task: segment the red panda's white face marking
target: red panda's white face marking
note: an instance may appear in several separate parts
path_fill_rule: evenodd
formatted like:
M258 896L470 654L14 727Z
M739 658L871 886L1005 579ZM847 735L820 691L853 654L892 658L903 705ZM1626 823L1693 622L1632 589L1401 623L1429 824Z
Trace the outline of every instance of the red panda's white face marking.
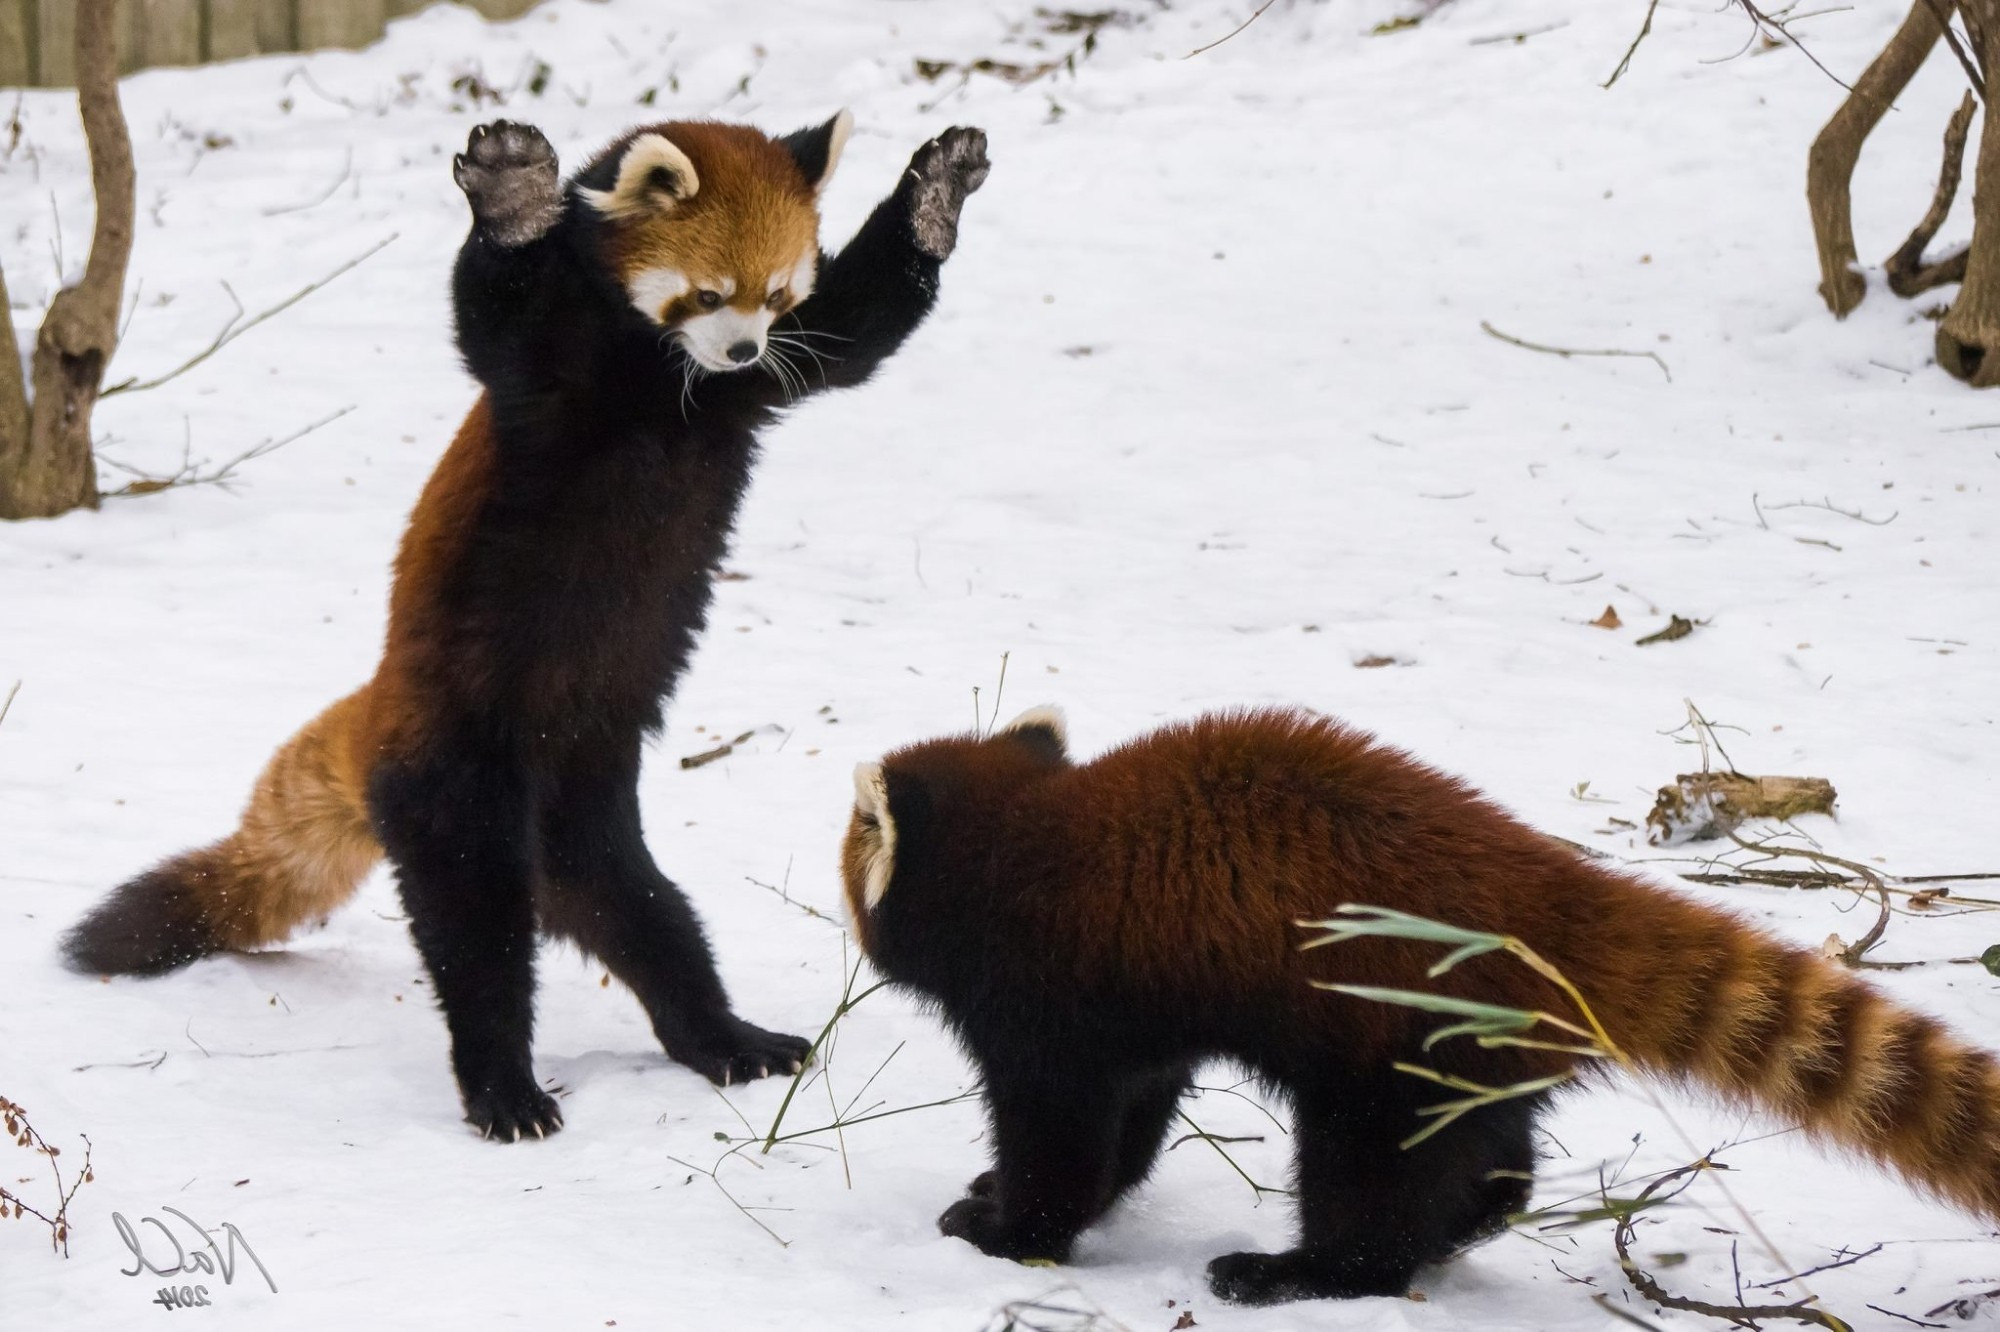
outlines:
M705 371L730 371L757 364L766 353L772 323L811 293L818 258L817 197L832 172L852 120L844 113L815 132L820 154L809 155L819 175L809 180L794 150L754 129L708 122L669 123L640 132L619 150L614 172L601 160L585 176L610 185L577 189L579 197L610 224L604 245L631 303L645 317L671 332L691 360Z

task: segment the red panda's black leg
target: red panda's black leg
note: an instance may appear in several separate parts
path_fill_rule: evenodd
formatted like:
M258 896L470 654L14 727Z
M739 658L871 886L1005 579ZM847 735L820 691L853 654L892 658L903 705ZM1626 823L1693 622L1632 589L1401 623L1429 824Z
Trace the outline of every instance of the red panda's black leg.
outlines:
M812 295L770 329L771 346L801 368L808 390L859 385L902 344L935 304L941 265L955 248L959 217L966 197L979 188L989 171L984 132L956 126L918 149L893 193L879 205L840 253L822 259ZM779 392L769 378L744 376L741 383L767 395Z
M545 1136L562 1126L560 1110L535 1081L531 1060L535 935L530 883L532 823L525 772L517 762L482 747L467 746L381 767L370 780L369 803L374 827L395 867L414 940L428 968L450 1033L453 1063L468 1119L486 1136L503 1141Z
M1103 1211L1111 1195L1112 1165L1122 1125L1120 1089L1114 1081L1093 1072L1044 1070L1034 1077L1005 1073L986 1062L986 1100L991 1121L995 1158L990 1193L962 1198L939 1216L939 1230L945 1235L964 1239L991 1256L1066 1261L1076 1235Z
M1207 1268L1214 1293L1235 1303L1264 1304L1300 1299L1403 1295L1416 1271L1504 1228L1506 1215L1527 1200L1527 1182L1512 1177L1532 1169L1531 1125L1540 1098L1524 1098L1476 1110L1422 1143L1405 1150L1399 1143L1424 1123L1414 1111L1437 1098L1430 1085L1390 1071L1378 1079L1295 1092L1299 1246L1280 1253L1236 1253L1218 1257Z
M1177 1114L1179 1100L1190 1089L1191 1069L1178 1068L1137 1080L1123 1088L1125 1105L1106 1194L1096 1212L1101 1215L1150 1174ZM988 1169L968 1183L965 1196L972 1198L992 1198L998 1191L998 1172Z
M1189 1088L1193 1076L1188 1068L1176 1068L1136 1083L1128 1092L1129 1098L1113 1167L1109 1196L1105 1199L1106 1208L1149 1176L1178 1112L1179 1101Z
M453 176L469 202L474 221L453 268L453 306L457 343L469 369L491 390L530 400L563 380L587 381L594 363L588 340L576 336L588 300L581 298L582 275L566 257L557 232L563 221L564 205L555 151L534 126L498 120L472 130L465 152L453 159Z
M618 756L580 755L566 764L550 795L543 816L544 874L537 887L536 907L544 931L571 940L601 960L640 999L667 1054L717 1083L727 1085L799 1070L811 1048L803 1038L765 1030L734 1016L697 916L681 891L658 869L644 843L637 801L638 749L636 741Z

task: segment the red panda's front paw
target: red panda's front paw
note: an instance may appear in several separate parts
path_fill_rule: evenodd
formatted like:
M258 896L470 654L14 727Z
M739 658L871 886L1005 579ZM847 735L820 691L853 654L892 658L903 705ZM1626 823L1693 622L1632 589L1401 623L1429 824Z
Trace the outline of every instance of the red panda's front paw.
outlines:
M1067 1261L1072 1235L1042 1226L1025 1228L1008 1222L1000 1201L990 1192L962 1198L941 1213L937 1224L942 1235L963 1239L987 1255L1028 1263L1059 1263ZM984 1174L970 1187L993 1186Z
M952 1204L939 1216L938 1229L944 1236L963 1239L991 1256L1013 1257L1003 1239L1000 1204L991 1193L963 1198Z
M477 226L486 236L504 247L516 247L543 237L560 218L562 204L556 153L543 135L533 126L501 120L476 127L470 134L465 152L453 158L453 178L469 200Z
M966 197L981 187L990 170L984 131L969 127L953 127L920 148L912 159L904 180L908 194L911 228L919 249L939 261L948 257L955 248L959 217Z
M486 1139L505 1143L518 1142L527 1137L546 1138L562 1128L564 1120L555 1100L536 1085L530 1075L503 1079L475 1090L468 1090L465 1097L466 1119Z

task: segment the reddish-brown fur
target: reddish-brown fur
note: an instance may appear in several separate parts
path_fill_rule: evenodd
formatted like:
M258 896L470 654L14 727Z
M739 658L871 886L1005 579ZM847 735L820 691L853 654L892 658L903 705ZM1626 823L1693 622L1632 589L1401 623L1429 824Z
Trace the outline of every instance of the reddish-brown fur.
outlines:
M1462 1037L1417 1054L1439 1015L1320 991L1311 981L1425 990L1570 1016L1576 1010L1555 986L1505 954L1485 955L1433 979L1438 946L1370 937L1301 951L1312 932L1300 926L1347 903L1368 904L1522 939L1575 983L1614 1039L1645 1072L1699 1085L1798 1122L1818 1137L1894 1168L1915 1185L1992 1220L2000 1220L2000 1073L1992 1056L1958 1040L1937 1021L1901 1007L1841 967L1660 886L1594 864L1520 823L1465 785L1334 721L1291 711L1209 716L1143 736L1081 766L1035 754L1008 735L917 743L882 762L896 839L894 876L873 912L862 899L867 855L881 834L873 816L858 808L845 849L845 884L861 941L887 976L931 995L973 1048L1035 1042L1019 1032L988 1040L956 1010L962 996L1048 1015L1087 1001L1094 1026L1193 1055L1234 1055L1283 1085L1326 1067L1365 1077L1411 1058L1500 1085L1567 1070L1580 1061L1561 1052L1479 1048Z
M699 120L661 125L634 132L662 134L687 155L700 176L695 194L643 217L615 233L607 258L622 279L651 268L669 269L687 276L692 288L660 313L660 323L670 326L699 311L693 289L735 279L738 286L729 304L750 312L765 302L768 278L789 271L816 250L818 215L812 187L786 150L768 137L742 126Z

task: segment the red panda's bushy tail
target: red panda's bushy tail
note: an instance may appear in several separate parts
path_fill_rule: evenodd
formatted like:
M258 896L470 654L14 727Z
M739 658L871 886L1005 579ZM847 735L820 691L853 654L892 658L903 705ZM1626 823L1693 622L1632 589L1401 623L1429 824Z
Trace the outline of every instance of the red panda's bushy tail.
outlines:
M1956 1038L1942 1023L1896 1004L1843 965L1773 939L1719 910L1619 877L1593 888L1609 908L1590 944L1559 963L1595 1007L1612 1037L1646 1072L1692 1082L1798 1122L1813 1136L1886 1165L1920 1188L1990 1220L2000 1220L2000 1060Z
M259 777L238 829L214 844L175 856L120 886L65 935L61 946L71 966L86 973L151 975L168 972L210 953L279 942L305 921L325 915L350 897L382 854L369 825L355 735L366 689L335 703L278 750Z

